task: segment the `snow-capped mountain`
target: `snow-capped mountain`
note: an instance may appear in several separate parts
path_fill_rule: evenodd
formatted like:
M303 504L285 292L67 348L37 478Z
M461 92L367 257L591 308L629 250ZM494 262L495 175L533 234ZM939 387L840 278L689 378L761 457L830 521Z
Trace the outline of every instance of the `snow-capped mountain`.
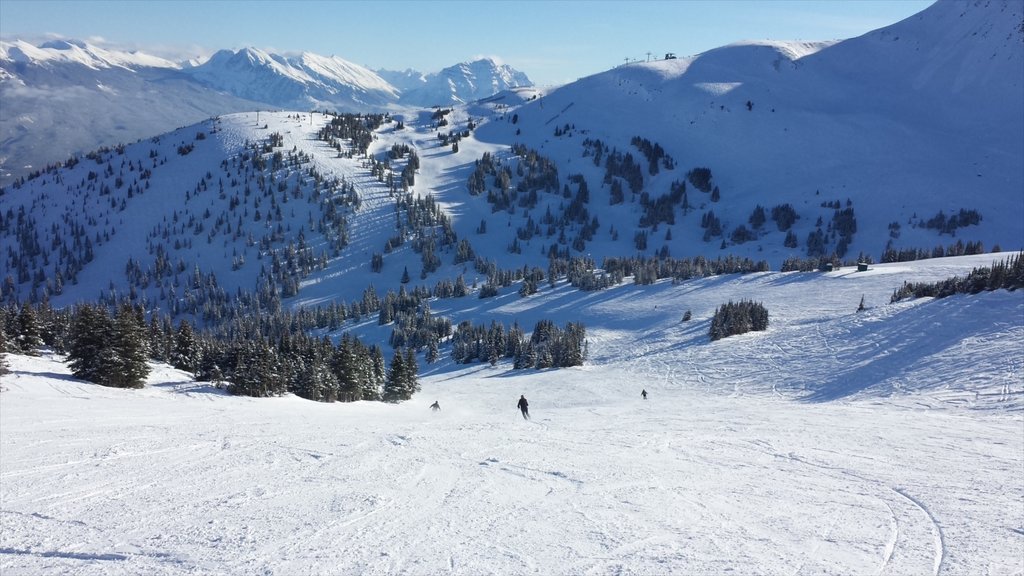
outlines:
M303 110L315 108L344 109L363 111L382 108L398 99L398 91L375 73L363 67L344 60L336 56L324 57L306 52L296 56L283 56L252 48L247 48L236 51L221 50L200 66L188 69L187 73L208 87L255 101L264 102L280 108Z
M77 41L55 41L36 46L23 41L0 42L0 164L0 186L51 163L64 161L73 154L149 137L220 114L255 109L259 104L229 94L208 89L199 84L175 63L145 54L113 51Z
M463 102L490 95L506 87L530 83L524 74L486 60L457 66L464 76L446 71L441 89L439 76L409 72L417 81L396 87L371 70L335 56L326 57L306 52L296 56L275 55L258 49L222 50L203 62L176 63L139 52L116 51L73 40L50 41L39 46L22 40L0 43L0 134L0 185L76 153L152 136L220 114L260 109L371 111L402 105L430 106L436 103ZM407 85L422 92L423 101L413 95L402 97Z
M461 63L444 69L439 72L425 75L412 70L397 72L381 70L377 72L401 89L401 103L418 106L440 106L464 103L489 97L501 91L521 87L530 87L534 84L525 73L520 72L505 64L500 64L489 58Z
M129 52L109 50L77 40L54 40L45 42L37 46L21 40L10 42L0 42L0 61L11 61L16 68L33 65L52 68L63 64L76 64L95 70L118 67L130 70L141 67L179 69L179 65L168 60L139 52Z
M426 74L410 68L401 71L395 71L383 69L376 70L377 74L401 92L420 87L426 82Z

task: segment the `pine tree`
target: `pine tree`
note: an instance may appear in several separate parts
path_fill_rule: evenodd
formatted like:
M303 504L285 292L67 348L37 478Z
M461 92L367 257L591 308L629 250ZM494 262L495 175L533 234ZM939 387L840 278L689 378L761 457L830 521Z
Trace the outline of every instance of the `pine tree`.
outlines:
M362 399L362 391L360 383L358 359L356 355L355 342L347 333L342 336L333 358L332 367L338 383L339 400L345 402L357 401Z
M73 312L68 356L67 361L74 377L96 383L102 382L107 375L109 355L107 343L112 340L113 329L108 314L96 305L78 305Z
M414 393L420 389L416 378L417 374L415 352L412 348L408 348L404 351L400 349L396 349L389 369L384 387L383 400L387 402L398 402L410 399Z
M150 356L156 361L161 362L165 362L168 358L165 353L164 336L161 328L161 324L157 314L153 314L150 319L148 330L148 339L150 343Z
M396 350L392 358L387 375L387 379L384 386L383 401L387 402L396 403L409 398L410 396L405 388L405 360L401 350Z
M174 347L171 356L171 364L176 368L190 372L194 372L198 370L200 363L200 353L193 329L190 323L186 320L182 320L179 324L178 330L174 340Z
M387 371L382 350L379 346L374 345L370 349L369 353L370 357L370 366L371 376L369 386L363 391L365 400L381 401L382 397L382 390L385 384Z
M425 361L429 364L435 363L439 358L439 344L436 335L432 335L432 337L428 340L427 349L425 356Z
M145 326L138 317L135 310L128 306L123 306L118 310L113 326L113 341L109 344L113 349L113 365L105 368L107 375L106 381L101 383L116 387L127 388L140 388L144 386L145 378L151 372L147 363L149 347Z
M41 331L35 311L31 305L26 302L22 307L17 319L17 332L15 336L15 343L20 351L24 354L29 355L37 355L39 348L43 346L43 342L41 336Z
M4 375L9 373L9 366L7 358L7 352L6 348L7 342L6 336L3 327L2 323L0 323L0 375Z
M418 382L418 367L414 348L411 347L406 349L406 354L404 378L405 387L408 392L408 400L412 397L413 393L420 391L420 386Z

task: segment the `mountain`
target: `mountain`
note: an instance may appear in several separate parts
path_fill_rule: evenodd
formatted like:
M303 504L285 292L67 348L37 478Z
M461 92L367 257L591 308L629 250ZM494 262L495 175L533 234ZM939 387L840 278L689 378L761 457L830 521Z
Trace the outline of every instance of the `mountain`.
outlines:
M380 109L397 100L398 91L372 71L334 56L324 57L306 52L294 57L283 56L252 48L246 48L237 51L223 50L216 53L200 66L187 69L187 73L205 86L255 101L264 102L279 108L302 110L321 108L361 111Z
M97 148L150 137L220 114L256 109L259 103L203 87L174 63L145 54L113 51L74 41L49 42L37 47L23 41L0 42L0 150L0 185L10 184L13 180L54 162L62 162L70 156Z
M525 73L520 72L507 65L500 64L489 58L484 58L469 62L461 63L444 69L439 72L424 75L412 70L402 72L378 71L402 91L401 103L418 106L442 106L465 103L489 97L504 90L534 85Z
M413 69L409 68L402 71L395 71L383 69L375 70L378 75L401 92L422 86L426 81L426 75Z
M712 237L731 245L730 233L745 225L755 209L789 203L801 216L796 234L801 246L822 217L821 233L832 239L836 205L852 208L856 216L858 245L877 257L888 241L926 245L935 241L921 235L923 220L974 209L983 215L983 228L1004 230L998 237L984 238L986 244L1020 245L1022 237L1024 174L1024 44L1020 24L1023 5L1017 2L938 2L909 19L859 37L835 43L743 43L722 47L693 57L625 65L552 90L496 121L481 126L475 137L486 142L526 141L551 158L577 159L559 166L590 176L595 139L638 155L627 143L637 135L661 145L684 171L707 167L720 191L720 202L690 189L689 200L701 215L713 210L725 234ZM782 233L769 226L760 233L755 252L738 245L728 250L783 258L786 248L763 240ZM658 175L643 173L644 188L653 198L665 194L682 173L661 171Z
M555 89L517 88L447 110L398 110L391 114L350 117L290 111L224 115L126 146L98 150L5 189L0 199L5 246L3 298L42 299L61 305L87 298L131 298L182 317L217 317L257 293L262 307L294 308L360 300L371 283L378 290L397 289L405 281L428 289L459 278L509 297L525 271L559 272L550 262L582 259L572 281L591 290L637 272L628 258L690 259L644 275L674 276L673 270L740 271L802 267L867 259L875 261L1024 247L1022 85L1019 5L1011 2L939 3L917 16L862 37L834 43L750 43L731 45L688 58L625 65ZM992 99L1018 104L988 107Z
M21 41L0 42L0 128L0 186L75 153L145 138L214 116L246 110L269 109L368 111L390 109L406 105L429 106L437 103L462 102L488 96L506 87L530 83L524 74L488 60L458 65L439 74L424 76L412 73L419 80L399 82L403 87L394 86L374 72L336 56L326 57L306 52L295 56L283 56L252 48L219 51L205 61L180 64L138 52L113 51L75 40L51 41L38 46ZM414 92L404 95L407 86Z

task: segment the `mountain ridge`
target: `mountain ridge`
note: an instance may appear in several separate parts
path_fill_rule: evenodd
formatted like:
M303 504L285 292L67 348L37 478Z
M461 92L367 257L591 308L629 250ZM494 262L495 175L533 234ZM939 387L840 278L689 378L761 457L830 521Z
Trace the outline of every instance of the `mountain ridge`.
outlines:
M37 46L23 40L0 41L0 96L5 101L0 113L0 185L75 153L149 137L214 116L248 110L271 109L371 111L469 101L520 82L532 85L526 75L489 61L493 78L488 81L486 65L470 66L466 71L477 74L482 83L481 87L467 80L444 85L442 92L434 75L417 74L426 80L416 85L423 100L407 95L371 70L335 56L326 57L308 52L292 55L273 54L253 47L218 51L205 61L178 63L143 53L108 50L79 40L52 40ZM446 69L452 78L462 64Z

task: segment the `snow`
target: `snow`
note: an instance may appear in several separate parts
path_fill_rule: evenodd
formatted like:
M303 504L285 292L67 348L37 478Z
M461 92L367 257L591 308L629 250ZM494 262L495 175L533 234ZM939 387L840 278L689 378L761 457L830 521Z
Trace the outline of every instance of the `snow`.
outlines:
M583 367L553 371L511 371L509 364L458 366L447 360L421 367L422 392L405 404L320 404L291 397L241 399L159 364L142 390L116 390L76 381L56 355L9 357L13 372L0 380L0 572L6 574L692 574L1024 574L1024 295L1020 290L888 303L903 281L941 281L1004 257L985 254L810 273L767 272L580 292L561 282L524 299L507 287L496 297L431 300L431 311L455 321L519 323L528 332L540 318L586 325L590 356ZM673 257L745 255L777 266L804 249L782 249L782 233L770 226L757 241L723 248L700 240L699 214L713 207L727 230L745 222L753 207L792 203L800 214L794 232L805 239L826 201L854 200L859 228L849 251L879 257L893 221L904 225L895 247L921 248L977 240L1012 251L1024 248L1024 126L1020 32L1020 4L1009 2L939 3L919 16L863 37L835 43L748 42L687 58L622 66L557 89L518 88L451 110L447 131L479 126L454 152L439 143L431 111L393 108L406 129L384 124L368 152L381 160L393 144L410 145L422 161L412 192L436 198L477 253L507 269L548 264L538 237L513 255L506 248L530 213L495 214L484 198L467 195L466 179L483 152L508 161L510 142L522 143L557 161L560 177L582 172L598 198L602 171L581 155L583 137L599 138L622 151L636 134L663 145L678 165L644 181L655 197L693 166L710 166L724 198L713 206L694 191L695 209L672 228ZM357 299L368 284L396 291L403 269L420 271L420 259L407 244L385 255L382 273L370 273L370 259L394 233L394 201L360 158L343 158L314 135L329 118L320 114L263 111L219 116L127 147L116 164L152 165L152 188L126 202L122 212L75 188L99 165L89 161L37 178L3 196L4 210L30 209L45 246L70 212L98 239L94 258L51 304L64 307L109 289L126 292L125 261L153 262L146 243L161 221L223 212L227 201L212 191L189 194L208 171L223 180L222 162L276 132L326 178L343 178L355 187L363 205L348 217L350 245L304 281L290 308ZM192 91L185 72L165 70L160 93L149 92L143 71L118 68L110 80L48 91L6 76L4 116L45 129L58 150L59 118L177 123L165 101L188 101L202 118L219 103ZM167 254L215 275L227 293L253 289L261 263L255 247L200 236ZM594 257L632 255L638 204L614 207L595 199L589 207L602 226L585 254ZM717 306L744 298L763 302L770 316L769 330L710 342L707 328ZM910 225L910 221L962 208L978 208L984 220L952 237ZM392 328L367 317L342 327L369 343L386 343ZM441 269L419 282L424 286L465 273L469 285L485 280L445 252ZM315 206L296 201L282 217L291 234L313 221ZM81 108L89 96L136 95L131 110ZM343 73L348 63L304 55L309 71ZM247 51L221 54L225 60L253 58L281 64L280 56ZM529 398L534 420L524 421L514 407L521 393ZM25 130L10 130L12 143L31 149ZM563 199L544 195L534 217ZM5 97L18 91L39 92L19 104ZM647 255L659 249L666 231L657 231ZM319 254L325 238L311 233L307 239ZM247 260L238 271L228 268L237 253ZM254 109L253 103L234 99L233 109ZM196 149L183 157L175 149L188 142Z
M321 404L289 396L269 399L235 398L166 366L156 364L145 389L117 390L76 381L56 356L9 356L12 372L0 382L0 570L5 574L71 573L80 574L438 574L1021 574L1024 570L1024 485L1024 385L1021 363L1024 334L1024 293L1004 291L888 304L887 294L902 282L941 279L990 263L998 254L873 266L868 272L772 273L617 288L584 296L561 285L530 298L434 300L432 309L480 307L480 317L518 318L525 327L533 316L585 322L592 357L584 367L554 371L511 371L506 364L454 366L447 361L421 368L422 392L406 404ZM771 315L769 330L709 343L706 333L712 307L742 294L764 302ZM521 393L530 400L532 421L522 420L514 404ZM683 311L693 310L693 321L679 322ZM868 310L854 312L862 293Z

